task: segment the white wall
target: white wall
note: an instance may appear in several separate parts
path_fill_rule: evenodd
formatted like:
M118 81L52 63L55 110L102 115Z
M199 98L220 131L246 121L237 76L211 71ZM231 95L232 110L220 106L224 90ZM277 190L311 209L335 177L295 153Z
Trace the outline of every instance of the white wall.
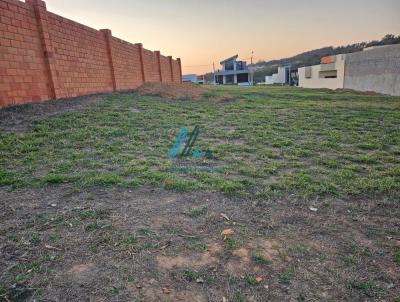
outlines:
M278 67L278 73L276 75L275 82L273 83L280 84L286 84L286 68L284 67Z
M298 69L299 77L299 87L308 88L326 88L335 90L336 89L343 89L344 87L345 60L345 55L337 55L336 58L336 62L328 65L334 66L333 70L337 70L337 78L320 78L320 71L324 71L328 64L323 64L319 65L311 66L311 78L306 78L305 74L306 72L306 67L300 68Z
M400 96L400 44L395 45L390 45L365 49L363 52L359 52L347 55L346 60L345 80L344 87L350 89L361 91L372 91L392 95Z
M270 85L274 84L273 76L266 76L265 79L265 84Z

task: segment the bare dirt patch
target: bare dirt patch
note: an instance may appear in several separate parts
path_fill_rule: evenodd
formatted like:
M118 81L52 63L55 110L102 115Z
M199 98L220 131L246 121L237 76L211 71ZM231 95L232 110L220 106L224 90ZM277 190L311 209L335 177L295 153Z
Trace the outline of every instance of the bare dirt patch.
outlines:
M195 302L206 302L207 300L203 294L193 291L182 289L177 289L169 287L166 287L155 279L147 279L139 284L130 284L128 287L132 294L133 295L139 297L144 301L162 301L160 302L169 301L182 301L186 302L188 301Z
M38 103L33 103L0 108L0 131L5 132L29 132L32 128L32 123L35 121L58 115L62 113L83 110L91 106L95 106L100 104L104 101L108 94L94 94L96 95L91 95L65 99L54 100Z
M157 257L158 266L163 269L181 268L190 267L198 268L199 267L208 266L217 262L217 259L209 253L203 253L205 254L188 256L187 257L180 255L174 257L160 256Z
M244 301L295 301L301 299L319 301L392 301L400 295L400 268L393 260L400 239L398 227L400 211L399 204L384 200L359 200L346 201L334 199L319 201L330 206L317 205L320 211L314 213L309 210L310 204L304 201L289 200L253 202L244 198L230 197L215 193L177 193L147 188L134 189L108 188L77 189L66 185L56 185L43 188L12 191L1 189L0 210L0 294L12 301L67 301L100 301L221 301L224 296L228 302L242 297ZM206 207L207 211L196 217L187 216L188 209ZM229 242L221 236L221 230L234 229ZM230 218L229 222L221 213Z
M169 83L146 83L134 91L142 95L146 95L159 96L164 98L177 100L178 99L183 99L198 100L202 98L203 94L208 91L203 87L198 85L186 83L185 84Z

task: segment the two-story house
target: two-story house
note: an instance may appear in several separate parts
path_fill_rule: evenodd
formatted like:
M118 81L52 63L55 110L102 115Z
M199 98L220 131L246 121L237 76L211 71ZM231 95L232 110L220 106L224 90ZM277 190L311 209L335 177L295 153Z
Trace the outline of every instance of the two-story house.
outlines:
M247 86L252 85L252 77L247 65L246 61L237 61L238 55L232 57L225 60L221 62L222 70L218 70L214 75L216 84L225 85L238 85Z

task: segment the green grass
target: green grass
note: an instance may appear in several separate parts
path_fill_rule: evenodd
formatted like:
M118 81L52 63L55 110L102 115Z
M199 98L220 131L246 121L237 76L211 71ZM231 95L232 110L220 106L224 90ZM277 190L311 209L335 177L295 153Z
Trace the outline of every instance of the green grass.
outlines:
M256 279L253 275L253 274L246 272L244 276L244 279L247 285L251 286L255 286L259 284L258 283Z
M25 133L0 133L0 185L15 188L40 187L68 182L76 187L101 186L113 186L132 187L147 185L182 192L203 190L223 192L229 194L251 194L259 198L279 197L291 194L301 197L334 196L380 195L397 199L400 195L400 148L400 98L396 97L363 95L281 87L209 87L204 100L200 101L183 100L177 101L166 101L157 97L117 94L109 97L104 104L81 111L67 112L48 119L39 120L34 123L32 131ZM208 148L213 152L214 159L203 159L184 158L172 160L166 156L182 126L191 131L198 125L201 131L195 148L204 151ZM230 102L218 102L215 97L230 97ZM140 113L132 112L132 108L140 109ZM199 165L210 169L198 169Z
M190 268L186 268L182 273L184 279L189 282L200 282L200 279L203 284L209 285L212 284L214 281L214 279L211 274L203 270L198 271Z
M278 274L278 281L280 284L289 285L293 276L293 271L291 270L287 270Z
M207 212L207 208L206 207L202 207L200 208L193 208L188 211L187 216L192 217L190 218L195 218L203 215Z
M395 263L399 266L400 266L400 249L398 249L395 254L393 259Z
M266 257L261 254L260 249L261 248L257 248L252 254L252 260L257 263L262 264L269 264L270 262Z

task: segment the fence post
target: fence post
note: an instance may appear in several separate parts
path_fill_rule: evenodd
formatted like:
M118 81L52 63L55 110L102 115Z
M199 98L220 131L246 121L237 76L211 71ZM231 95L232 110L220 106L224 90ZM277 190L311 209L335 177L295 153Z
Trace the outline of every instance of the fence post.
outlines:
M111 30L107 29L101 29L100 31L103 33L106 41L107 54L108 54L110 68L112 81L113 89L113 91L117 91L117 85L116 81L114 65L113 61L112 44L111 37L112 39L112 34Z
M26 4L32 5L35 15L40 38L43 49L45 64L46 62L47 71L49 82L49 86L50 96L55 99L61 98L61 92L58 80L56 68L56 64L54 56L54 49L50 37L48 20L46 4L44 1L38 0L26 0Z
M144 65L144 58L143 44L139 43L137 43L139 50L139 54L141 69L142 79L143 85L146 81Z
M182 70L181 59L179 58L177 58L177 61L179 65L179 74L180 78L179 83L183 84L182 83Z
M169 59L169 63L171 72L171 78L172 82L174 82L173 67L172 60L172 56L169 56L168 59Z
M160 82L163 82L162 72L161 65L161 56L160 51L155 51L156 56L157 58L159 73L160 78Z

